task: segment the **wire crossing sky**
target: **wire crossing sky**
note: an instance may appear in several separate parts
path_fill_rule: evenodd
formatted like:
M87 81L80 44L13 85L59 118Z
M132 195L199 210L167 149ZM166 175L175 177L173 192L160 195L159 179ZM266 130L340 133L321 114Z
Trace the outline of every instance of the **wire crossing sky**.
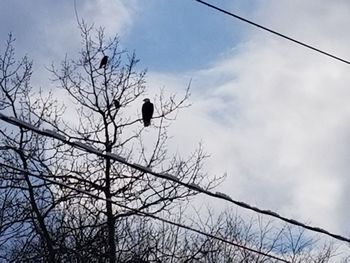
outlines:
M301 222L323 227L333 233L339 233L350 239L349 208L350 190L349 163L350 135L350 96L348 67L342 62L274 34L259 27L196 1L180 0L176 1L142 0L109 0L93 1L76 1L80 17L98 27L105 27L108 39L118 33L122 49L135 50L140 63L138 69L147 69L147 96L154 98L162 88L168 94L181 94L192 78L190 103L191 107L180 112L169 129L169 154L178 153L186 157L196 149L199 141L210 156L203 165L208 175L227 175L224 183L213 190L228 194L236 200L242 200L241 205L251 204L258 208L265 208ZM81 49L81 40L74 13L74 1L38 0L35 6L27 0L0 1L0 31L3 40L0 46L1 54L8 34L12 32L16 38L16 55L18 59L27 54L34 63L34 68L31 86L36 90L40 87L46 92L53 92L54 98L67 106L65 121L71 120L75 106L59 87L52 82L46 68L52 64L59 65L67 56L75 60ZM278 32L343 59L350 61L350 34L345 34L350 23L350 0L329 1L325 0L268 1L250 0L241 1L223 0L202 0L240 17ZM220 213L224 207L239 209L217 198L208 198L199 194L196 203L206 202L216 212ZM139 115L139 107L135 103L135 109L126 110L126 114ZM147 131L146 143L152 145L154 137ZM245 208L239 212L255 216ZM9 126L0 121L0 126ZM319 236L325 241L328 236Z
M75 191L89 196L99 200L110 202L115 205L127 210L135 212L137 215L142 216L149 217L153 219L167 223L196 233L202 235L215 239L219 241L239 248L240 249L245 250L261 255L283 262L287 263L291 263L291 261L286 260L262 251L256 250L248 247L225 239L212 234L207 233L201 230L196 229L183 224L179 223L160 217L141 211L137 209L133 208L120 204L115 201L98 196L90 193L90 192L76 188L60 182L30 172L23 169L2 163L0 163L0 167L1 166L30 175L37 178L65 188L70 189Z
M304 47L312 50L324 55L332 58L341 62L348 64L350 64L350 61L344 59L340 57L324 51L320 49L300 41L271 29L254 22L251 21L228 11L206 2L201 0L193 0L195 1L215 10L216 10L222 13L238 19L261 29L267 31L280 37L288 40Z
M30 124L13 117L9 117L0 113L0 119L16 126L28 129L45 136L52 137L81 150L100 156L104 158L109 158L145 173L147 173L159 178L172 181L192 190L208 195L208 196L227 201L241 207L252 211L279 219L293 225L299 226L314 232L321 233L336 239L350 243L350 238L341 235L335 234L321 228L308 225L295 220L284 217L275 212L254 207L244 202L234 200L227 194L219 192L214 193L195 184L189 184L181 181L175 176L162 173L156 173L147 167L134 163L130 163L124 158L112 153L104 153L97 149L79 141L72 141L68 140L62 135L50 130L42 130Z

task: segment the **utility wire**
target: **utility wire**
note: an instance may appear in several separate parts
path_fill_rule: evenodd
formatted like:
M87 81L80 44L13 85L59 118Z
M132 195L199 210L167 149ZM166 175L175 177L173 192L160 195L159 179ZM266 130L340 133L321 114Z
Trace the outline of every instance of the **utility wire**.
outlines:
M72 141L68 140L62 135L50 130L42 130L30 124L13 117L9 117L0 113L0 119L1 119L9 123L35 132L42 135L57 139L67 144L79 149L99 156L105 158L109 158L142 172L150 174L156 177L168 180L200 193L219 199L224 200L246 209L262 214L273 217L293 225L299 226L314 232L324 234L336 239L350 243L350 238L337 234L335 234L321 228L308 225L295 220L284 217L275 212L258 208L250 205L244 202L234 200L228 195L224 193L218 192L215 193L205 189L196 184L183 182L175 176L165 173L158 173L153 171L149 168L136 163L130 163L126 161L126 159L110 152L105 153L102 151L83 143L80 141Z
M276 31L244 18L228 11L223 9L204 1L200 0L193 0L208 7L235 18L250 24L263 30L267 31L280 37L288 40L295 43L312 50L332 58L347 64L350 64L350 61L341 58L337 56L327 52L305 43L283 34Z
M44 177L45 176L35 174L24 169L5 164L0 162L0 166L2 166L16 171L21 172L34 177L53 184L87 195L98 200L109 202L124 209L134 212L137 214L170 224L208 237L219 241L239 248L240 249L245 250L271 258L282 262L291 263L291 262L273 255L251 248L245 246L214 235L183 224L172 221L149 213L141 211L140 210L123 205L116 202L111 199L107 199L91 193L87 191L73 187L61 182Z

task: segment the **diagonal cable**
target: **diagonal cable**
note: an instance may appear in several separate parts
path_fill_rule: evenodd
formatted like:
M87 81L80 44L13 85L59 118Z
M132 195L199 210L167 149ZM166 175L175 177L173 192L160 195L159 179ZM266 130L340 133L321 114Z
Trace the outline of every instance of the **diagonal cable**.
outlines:
M176 176L165 173L158 173L153 171L149 168L136 163L130 163L124 158L118 155L109 152L105 153L89 145L85 144L80 141L71 141L62 135L50 130L43 130L28 123L13 117L9 117L1 113L0 114L0 119L1 119L11 124L30 130L42 135L57 139L67 144L84 151L105 158L109 158L142 172L150 174L158 178L166 179L166 180L174 182L187 188L195 191L218 199L225 200L240 207L262 214L273 217L293 225L299 226L308 230L327 235L338 240L350 243L350 238L345 236L333 233L321 228L305 224L293 219L282 216L275 212L270 210L267 210L252 206L246 203L232 199L229 195L219 192L212 192L199 186L199 185L192 183L186 183L179 180Z
M217 236L189 226L169 220L146 212L140 211L140 210L123 205L116 202L111 199L107 199L91 193L87 191L73 187L61 182L44 177L42 175L38 175L23 169L2 163L0 161L0 166L8 168L16 171L21 172L50 183L87 195L98 200L109 202L124 209L134 212L141 216L149 217L156 220L160 221L200 234L219 241L239 248L245 250L258 254L277 260L282 262L291 263L291 262L273 255L251 248L239 244Z
M344 59L330 53L324 51L311 45L307 44L296 39L283 34L254 22L237 15L233 13L216 6L204 1L200 0L193 0L195 1L206 6L210 8L218 11L222 13L235 18L266 31L270 33L274 34L280 37L288 40L304 47L310 49L314 51L322 54L329 57L347 64L350 64L350 61Z

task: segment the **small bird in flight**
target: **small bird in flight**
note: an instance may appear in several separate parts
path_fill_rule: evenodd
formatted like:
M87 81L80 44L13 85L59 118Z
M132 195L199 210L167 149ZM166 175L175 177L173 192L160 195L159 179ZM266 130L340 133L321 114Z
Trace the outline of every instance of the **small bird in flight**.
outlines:
M108 59L108 56L105 55L102 59L100 63L99 69L103 68L102 67L106 68L107 63Z
M150 101L148 98L143 99L144 103L142 107L142 116L143 122L145 127L149 126L153 115L154 110L154 106Z

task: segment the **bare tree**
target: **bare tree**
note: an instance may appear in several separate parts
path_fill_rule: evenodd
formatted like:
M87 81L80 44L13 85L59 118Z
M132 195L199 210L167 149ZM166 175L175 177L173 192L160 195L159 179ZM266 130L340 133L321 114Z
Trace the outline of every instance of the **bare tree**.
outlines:
M183 97L178 99L172 94L167 100L163 93L154 98L155 110L151 128L143 128L140 115L141 107L140 100L146 96L146 83L145 78L146 70L137 71L137 60L134 53L130 54L120 48L117 36L106 41L103 29L95 30L82 22L80 26L83 46L78 60L65 59L59 68L52 66L51 71L59 87L63 88L78 107L74 121L80 123L74 128L70 122L64 127L57 126L56 129L66 134L69 138L81 141L108 153L115 153L126 158L130 162L136 162L149 168L176 175L184 182L201 184L205 188L212 188L219 182L221 178L209 178L201 171L202 163L206 156L200 146L188 159L183 159L178 156L169 156L167 152L168 127L175 118L178 110L188 106L187 100L190 92L187 88ZM116 221L125 216L130 216L132 212L125 210L113 208L111 199L138 210L153 213L170 210L176 204L181 201L185 201L197 193L174 183L165 181L113 161L109 158L100 158L72 148L66 155L64 168L57 167L61 172L60 177L71 184L102 196L107 200L104 205L99 201L97 206L89 200L78 202L75 210L88 210L91 217L98 220L102 231L107 234L105 255L109 262L116 262L116 244L118 240L118 235L115 231ZM145 142L144 135L150 132L154 135L150 142ZM101 58L105 58L108 53L108 59L104 67L99 67Z
M42 173L45 169L43 165L55 158L54 145L41 136L21 127L12 127L2 124L0 132L0 157L2 164L21 168L24 172L20 172L10 169L6 166L2 166L0 171L1 213L1 244L19 248L23 253L28 252L27 256L35 254L34 250L42 250L41 254L51 262L55 262L55 243L50 233L52 225L48 225L51 219L51 213L56 206L57 200L52 187L44 181L36 179L30 176L30 172ZM0 57L0 109L7 114L20 120L32 123L35 127L41 127L45 118L51 118L53 123L59 111L54 105L55 103L50 94L46 97L42 96L40 90L36 95L29 84L32 73L32 63L26 56L18 61L15 58L14 39L10 33L3 53ZM30 248L29 243L36 243L41 245L34 248ZM6 257L6 250L1 250L5 253L0 256ZM11 243L6 242L11 239Z
M103 158L37 134L24 128L2 125L0 131L0 258L10 262L185 262L275 262L268 258L174 226L163 223L157 223L135 211L160 215L182 224L190 225L210 234L265 252L276 254L293 262L329 262L335 250L329 245L318 249L315 241L305 236L301 229L293 229L287 226L277 227L271 222L264 222L260 219L247 221L231 212L225 212L216 217L210 213L204 218L198 214L192 221L184 215L185 206L197 193L173 182L158 178L115 161L110 158ZM146 70L138 70L136 55L120 49L118 38L106 39L103 29L95 29L82 22L80 26L83 46L76 60L65 59L59 67L52 65L53 83L66 93L66 101L71 100L77 108L76 114L65 115L52 94L44 96L40 90L35 94L30 85L33 64L25 57L17 62L14 55L13 40L11 34L0 59L0 111L38 127L53 129L64 135L70 140L80 141L106 153L117 154L129 162L143 165L149 169L174 175L184 182L197 184L206 189L212 189L222 181L222 177L211 177L204 173L202 168L206 155L200 145L186 158L168 153L168 128L175 119L178 111L188 106L189 88L185 89L183 96L167 95L161 91L159 95L151 96L156 110L150 126L144 127L141 121L141 102L147 94ZM48 183L45 178L70 186Z
M118 245L118 262L201 262L205 263L220 262L279 262L279 261L220 241L207 236L197 234L183 228L164 223L160 224L146 218L131 216L123 219L119 232L124 234L126 242ZM171 217L172 221L195 228L207 233L255 250L282 258L291 262L309 262L320 263L331 262L336 254L336 250L331 244L327 244L307 235L303 229L286 225L282 225L277 222L271 221L266 222L260 217L248 220L228 210L215 217L210 211L207 216L191 214L191 219L186 218L185 212L180 208L177 214Z

